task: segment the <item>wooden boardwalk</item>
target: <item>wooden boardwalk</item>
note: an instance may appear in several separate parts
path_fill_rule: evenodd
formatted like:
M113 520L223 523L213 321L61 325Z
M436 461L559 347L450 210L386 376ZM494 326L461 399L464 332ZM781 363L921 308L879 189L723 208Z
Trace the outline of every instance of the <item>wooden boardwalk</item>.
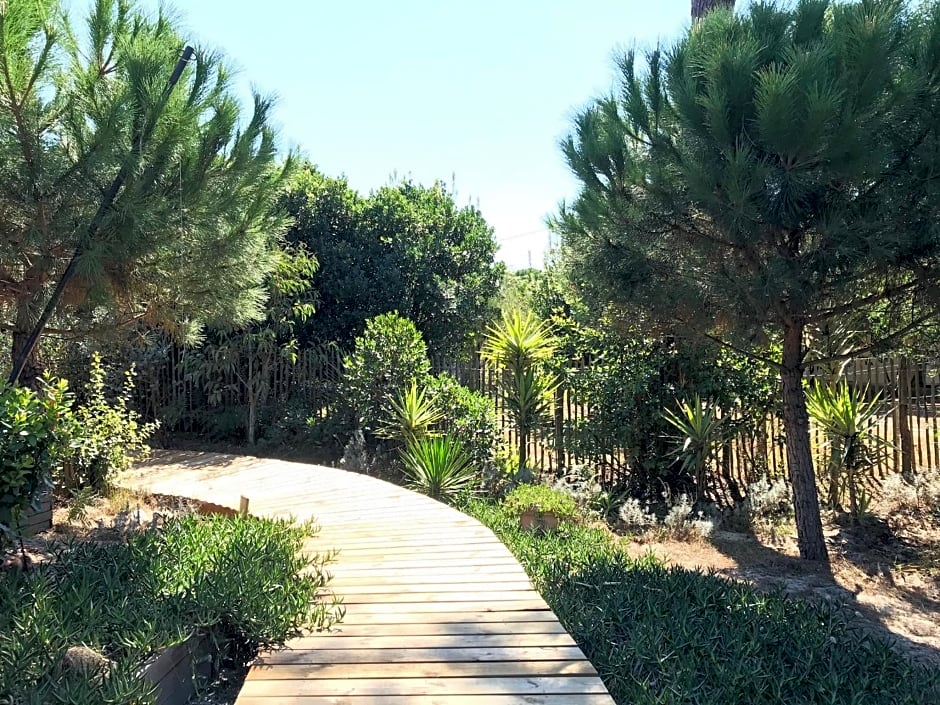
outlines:
M321 529L309 548L321 551L339 549L330 586L346 605L346 618L329 633L308 635L289 642L287 649L263 655L249 673L236 705L614 705L595 670L560 624L505 546L481 523L441 503L373 478L326 467L212 453L162 453L130 474L121 484L155 493L183 496L237 509L241 495L249 498L252 515L315 519Z

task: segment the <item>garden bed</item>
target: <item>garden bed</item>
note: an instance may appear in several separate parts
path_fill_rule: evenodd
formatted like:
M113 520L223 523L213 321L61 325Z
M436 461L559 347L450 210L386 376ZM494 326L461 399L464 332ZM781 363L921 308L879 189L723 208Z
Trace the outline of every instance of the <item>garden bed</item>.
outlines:
M98 500L57 510L55 529L22 541L29 569L0 571L0 651L9 656L0 667L0 701L29 698L52 703L67 692L72 703L131 705L148 702L155 685L158 705L187 702L199 685L220 677L229 692L258 648L278 645L301 629L331 624L336 614L320 596L327 579L321 559L303 555L301 549L311 527L247 517L205 516L192 513L184 500L120 497L120 504Z
M520 530L516 517L496 503L474 499L466 510L496 531L523 564L537 588L590 659L618 703L634 705L748 703L754 705L781 705L785 703L865 703L869 705L932 705L940 700L940 669L918 663L896 649L896 644L871 630L836 605L792 599L777 592L765 593L743 582L664 563L647 551L637 558L630 558L621 541L604 527L570 523L551 534L534 534Z

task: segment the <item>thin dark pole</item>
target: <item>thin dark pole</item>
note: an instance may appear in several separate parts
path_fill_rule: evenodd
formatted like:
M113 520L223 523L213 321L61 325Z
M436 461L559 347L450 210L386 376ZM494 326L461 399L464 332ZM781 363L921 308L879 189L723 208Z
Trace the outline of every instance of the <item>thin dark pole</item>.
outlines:
M28 359L35 347L39 338L61 299L66 287L74 277L78 262L88 244L96 234L108 211L113 205L131 170L131 159L127 158L105 194L87 229L84 238L80 240L67 266L60 277L51 296L18 357L14 362L8 381L11 386L16 384ZM193 47L187 45L168 80L159 105L160 110L164 107L187 65L195 53ZM140 155L144 140L144 130L143 125L136 134L132 142L132 153Z

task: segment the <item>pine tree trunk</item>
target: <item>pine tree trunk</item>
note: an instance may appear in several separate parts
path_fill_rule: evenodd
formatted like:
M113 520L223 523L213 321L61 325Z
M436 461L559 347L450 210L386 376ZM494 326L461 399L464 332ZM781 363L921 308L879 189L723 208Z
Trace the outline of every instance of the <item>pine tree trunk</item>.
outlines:
M693 20L697 20L701 18L711 10L722 7L734 9L734 0L691 0L691 16Z
M12 334L12 351L11 365L17 361L25 348L29 337L36 322L36 317L33 315L28 301L19 301L17 305L15 322ZM19 386L36 388L38 379L42 376L43 368L35 348L27 358L18 382Z
M828 562L828 557L823 532L810 443L809 420L802 383L803 373L803 323L789 322L784 325L783 356L781 374L783 398L783 411L787 461L793 496L799 551L802 559Z
M914 482L914 444L910 418L912 390L911 380L912 374L910 360L906 357L902 357L899 362L898 383L898 405L897 409L898 429L900 444L901 469L902 477L909 482Z

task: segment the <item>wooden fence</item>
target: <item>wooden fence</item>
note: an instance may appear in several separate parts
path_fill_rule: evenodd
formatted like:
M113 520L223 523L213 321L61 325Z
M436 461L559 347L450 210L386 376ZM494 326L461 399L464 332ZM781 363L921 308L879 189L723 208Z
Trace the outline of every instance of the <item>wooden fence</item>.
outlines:
M887 451L878 457L876 471L881 476L900 470L906 456L913 469L940 469L940 364L936 361L905 361L868 358L851 361L843 371L843 377L853 388L864 391L871 399L878 395L880 411L874 433L888 442ZM579 422L590 417L592 409L569 388L557 391L552 417L540 432L531 435L528 451L531 464L549 473L566 472L576 466L587 464L602 472L605 482L616 485L624 480L629 472L629 453L613 439L592 438L594 452L587 454L573 447L571 435ZM276 361L266 402L270 406L299 405L310 415L327 416L336 403L336 386L342 374L342 351L332 347L302 350L295 365L286 360ZM141 373L139 380L139 404L151 416L164 418L171 430L198 431L199 413L211 404L197 377L187 372L186 351L171 348L164 364ZM786 478L783 425L778 414L772 413L748 426L756 430L736 437L722 448L716 459L717 470L744 488L763 473L773 478ZM476 362L460 363L433 360L434 372L448 371L463 384L484 394L495 401L498 418L506 441L513 446L517 443L516 432L499 394L495 372ZM237 408L246 403L245 390L233 373L227 373L211 406ZM825 466L828 450L824 436L814 427L811 438L818 469ZM824 372L810 369L807 376L821 378ZM908 428L911 443L903 443L903 429Z

